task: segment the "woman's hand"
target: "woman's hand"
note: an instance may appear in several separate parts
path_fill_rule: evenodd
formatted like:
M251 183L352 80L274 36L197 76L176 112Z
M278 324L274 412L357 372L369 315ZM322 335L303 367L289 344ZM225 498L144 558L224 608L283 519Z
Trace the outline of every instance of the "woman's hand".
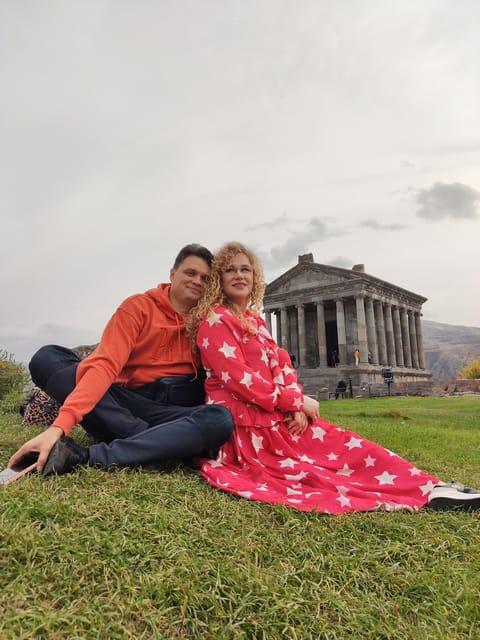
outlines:
M304 400L303 411L306 415L311 421L315 421L319 416L319 404L317 400L308 396L304 396Z
M308 425L308 419L306 414L302 411L292 413L292 418L288 426L290 433L296 435L300 435L304 433Z

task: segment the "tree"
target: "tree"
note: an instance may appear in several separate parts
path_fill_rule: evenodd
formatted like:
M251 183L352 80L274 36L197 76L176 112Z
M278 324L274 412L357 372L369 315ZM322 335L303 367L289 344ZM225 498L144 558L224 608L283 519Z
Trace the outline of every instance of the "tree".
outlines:
M480 379L480 357L475 359L471 362L464 368L460 371L459 375L461 379Z

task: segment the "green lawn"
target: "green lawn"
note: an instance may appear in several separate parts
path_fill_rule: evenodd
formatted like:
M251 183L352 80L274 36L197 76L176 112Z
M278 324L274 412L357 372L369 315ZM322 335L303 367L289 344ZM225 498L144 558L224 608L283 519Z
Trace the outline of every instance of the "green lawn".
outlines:
M250 502L213 490L192 470L174 464L165 472L83 469L72 475L46 479L34 476L0 489L1 510L0 515L0 640L69 639L268 639L439 639L480 638L480 513L393 512L326 516ZM480 487L480 398L393 398L326 401L320 407L325 418L377 441L445 480L456 479ZM10 454L23 440L39 431L19 429L20 418L0 415L0 465L4 467ZM73 437L83 439L83 432L77 428Z

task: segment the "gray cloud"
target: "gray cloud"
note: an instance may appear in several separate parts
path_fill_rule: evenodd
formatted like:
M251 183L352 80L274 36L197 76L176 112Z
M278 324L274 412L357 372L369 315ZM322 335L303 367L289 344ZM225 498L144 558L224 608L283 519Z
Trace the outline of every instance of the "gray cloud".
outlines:
M360 221L359 226L361 228L368 228L374 231L394 231L403 230L408 227L405 225L393 223L391 224L382 224L376 220L370 219L364 219Z
M467 219L474 219L478 217L478 203L480 200L480 192L469 186L458 182L449 184L438 182L428 189L418 189L416 195L416 203L421 206L417 209L416 214L420 217L430 220L438 220L442 218Z
M294 220L290 219L285 212L275 218L268 221L248 226L244 229L247 231L256 231L265 228L271 228L274 226L278 227L283 226Z
M296 264L298 256L312 251L319 242L323 242L331 238L341 236L346 234L347 230L336 227L327 226L324 219L314 217L305 222L301 222L302 230L297 232L290 233L288 240L283 244L270 249L268 253L259 249L258 252L264 264L266 272L282 269L287 269ZM298 219L295 224L299 225Z

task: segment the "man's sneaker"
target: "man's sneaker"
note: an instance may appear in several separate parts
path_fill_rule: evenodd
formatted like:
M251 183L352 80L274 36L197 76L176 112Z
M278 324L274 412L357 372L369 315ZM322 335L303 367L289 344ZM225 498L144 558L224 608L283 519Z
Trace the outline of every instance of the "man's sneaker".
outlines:
M428 507L435 510L448 510L453 509L465 511L480 509L480 490L470 488L458 482L454 482L436 485L430 493L428 499Z
M88 448L82 447L69 437L64 436L57 441L50 452L45 465L42 471L42 475L46 476L54 474L59 475L71 472L77 466L87 464L89 457Z

